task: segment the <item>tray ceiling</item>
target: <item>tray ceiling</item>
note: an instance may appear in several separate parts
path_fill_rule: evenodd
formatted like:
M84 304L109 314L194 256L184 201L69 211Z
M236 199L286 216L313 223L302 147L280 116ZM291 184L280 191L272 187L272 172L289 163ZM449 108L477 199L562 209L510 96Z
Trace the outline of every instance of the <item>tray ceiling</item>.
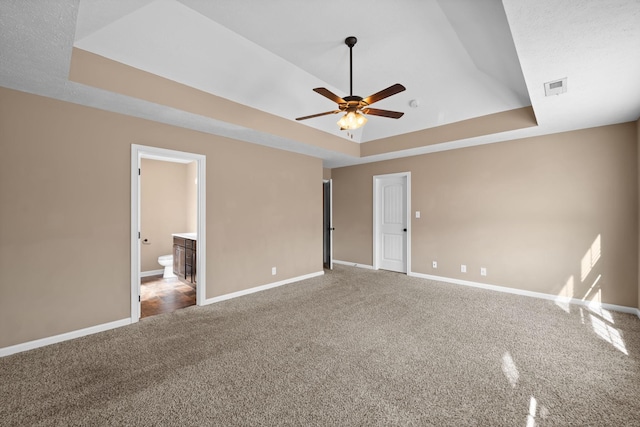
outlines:
M371 1L356 11L346 10L342 0L311 1L163 0L54 0L46 2L0 2L2 47L1 86L323 158L327 168L635 120L640 116L640 4L635 0L575 0L566 2L511 0ZM242 122L210 115L68 79L74 48L211 95L273 118L289 130L279 133L252 124L258 115ZM375 107L406 112L400 120L371 117L365 127L352 133L337 130L338 114L296 123L293 118L333 109L335 105L310 89L323 86L342 96L349 93L349 60L344 38L351 35L359 37L354 50L354 93L363 97L398 82L408 87L406 91L381 101ZM484 133L458 132L459 125L531 106L536 115L534 124L491 129ZM307 136L377 145L398 138L405 142L403 150L368 149L373 155L355 156L346 152L304 142ZM568 77L568 93L552 97L544 97L544 82ZM429 141L431 129L451 136ZM418 100L417 108L410 107L411 100ZM415 139L425 140L417 144L406 142Z

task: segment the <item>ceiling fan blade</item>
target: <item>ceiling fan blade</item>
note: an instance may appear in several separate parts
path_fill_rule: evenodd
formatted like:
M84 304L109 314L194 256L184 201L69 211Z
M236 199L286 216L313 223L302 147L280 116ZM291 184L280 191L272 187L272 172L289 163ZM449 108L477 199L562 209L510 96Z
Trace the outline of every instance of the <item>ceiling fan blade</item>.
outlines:
M344 104L347 102L346 101L327 89L325 88L315 88L312 90L322 95L338 104Z
M397 83L364 99L363 101L370 105L376 102L388 97L396 94L407 89L402 85Z
M400 112L385 110L369 108L366 108L361 111L365 114L370 115L380 116L389 118L398 119L404 115L404 113Z
M296 118L295 120L299 121L322 116L332 114L340 113L342 111L338 110L332 110L334 111L330 111L316 114L302 117Z

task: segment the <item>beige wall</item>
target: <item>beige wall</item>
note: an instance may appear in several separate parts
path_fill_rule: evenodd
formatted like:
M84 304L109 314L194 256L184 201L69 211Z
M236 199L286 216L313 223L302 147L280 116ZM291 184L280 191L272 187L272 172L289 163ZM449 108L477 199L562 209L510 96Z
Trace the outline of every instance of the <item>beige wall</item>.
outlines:
M404 134L376 140L361 144L361 153L363 157L395 151L405 150L424 146L470 138L482 135L490 135L512 130L535 126L538 124L532 107L528 106L516 109L473 118Z
M602 302L634 307L638 304L638 240L628 236L638 236L638 165L636 123L623 124L456 150L343 168L332 169L334 208L334 257L338 260L372 265L372 179L374 175L410 171L412 186L412 272L486 283L537 292L591 299L599 292ZM487 277L479 276L481 266L487 268ZM460 273L460 264L467 264L468 273ZM421 211L421 219L415 219L415 211ZM438 260L438 269L433 269L431 263Z
M197 228L191 228L188 224L188 214L195 211L195 207L189 206L188 190L192 190L193 184L187 187L188 165L184 163L177 163L148 159L141 159L141 190L140 194L141 236L142 242L140 252L142 272L157 270L162 268L157 262L158 256L172 254L173 244L171 234L181 232L195 232ZM195 204L195 199L190 201Z
M207 278L208 298L322 270L322 201L318 190L323 176L321 160L305 156L201 133L6 89L0 89L0 348L130 317L130 178L131 144L140 144L207 155ZM278 276L271 276L271 266L277 266Z
M193 162L187 164L186 180L184 189L186 198L185 205L187 225L185 229L188 232L197 232L197 162Z
M323 178L324 180L328 180L331 179L331 169L325 168L323 170Z

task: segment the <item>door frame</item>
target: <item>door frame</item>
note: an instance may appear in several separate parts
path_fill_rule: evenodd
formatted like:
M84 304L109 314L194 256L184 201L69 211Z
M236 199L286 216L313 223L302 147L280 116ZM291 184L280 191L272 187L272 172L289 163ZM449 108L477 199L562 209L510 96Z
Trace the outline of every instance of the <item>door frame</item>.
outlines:
M329 269L333 271L333 233L334 229L333 224L333 186L332 179L323 179L323 227L325 224L325 219L324 217L327 212L327 210L324 204L325 195L324 192L325 184L329 183L328 184L329 192L329 205L328 214L329 218L327 222L328 222L329 230ZM324 266L324 238L326 230L323 230L323 268Z
M405 243L405 252L406 256L405 263L406 274L409 275L411 272L411 172L396 173L373 176L373 265L373 269L378 271L379 267L380 245L378 219L378 211L381 201L378 195L380 183L384 178L402 177L406 177L405 198L406 224L407 229Z
M130 237L131 269L131 323L139 322L140 316L140 250L141 246L140 235L140 175L141 159L145 158L168 161L197 161L197 227L198 245L196 253L196 269L198 276L198 282L196 286L196 303L199 307L205 304L206 294L206 167L206 155L166 149L155 147L131 144L131 233Z

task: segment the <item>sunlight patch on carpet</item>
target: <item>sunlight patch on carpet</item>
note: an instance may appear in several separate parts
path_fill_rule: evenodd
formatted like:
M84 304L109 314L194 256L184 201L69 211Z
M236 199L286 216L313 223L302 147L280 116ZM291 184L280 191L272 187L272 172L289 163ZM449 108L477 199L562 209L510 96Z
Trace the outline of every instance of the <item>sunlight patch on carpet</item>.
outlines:
M535 418L537 407L537 401L534 396L531 396L529 406L529 413L527 417L527 422L526 427L534 427L535 425Z
M511 356L509 352L505 352L502 358L502 370L505 376L513 388L515 388L518 382L519 378L519 372L516 365Z
M596 334L606 341L613 345L616 349L620 351L626 355L629 355L625 345L620 331L606 323L605 321L591 314L590 315L593 329Z

